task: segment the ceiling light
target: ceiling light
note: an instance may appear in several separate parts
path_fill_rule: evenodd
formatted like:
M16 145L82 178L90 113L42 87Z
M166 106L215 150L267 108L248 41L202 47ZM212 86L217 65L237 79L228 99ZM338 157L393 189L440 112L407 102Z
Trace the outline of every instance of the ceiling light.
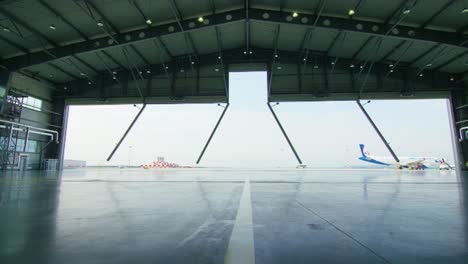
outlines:
M314 69L318 69L320 67L318 65L314 65Z
M454 82L452 81L456 80L452 77L450 77L450 81Z
M115 71L113 71L112 74L114 74L114 75L118 73Z
M349 16L353 16L355 14L355 10L354 9L350 9L349 8L348 13Z
M423 77L424 75L425 74L421 73L420 72L419 77Z
M335 62L333 61L332 60L331 65L335 65Z
M406 15L410 14L411 12L412 11L408 8L406 8L403 10L403 14Z
M393 73L394 72L393 68L391 71L390 69L390 73Z
M277 69L280 70L283 68L281 66L277 66Z
M244 51L243 54L246 55L247 53L247 51Z
M299 15L295 10L292 15L294 18L298 17Z
M201 15L198 19L198 22L203 23L204 21L204 19Z
M425 65L427 66L425 67L430 67L434 64L431 63L429 63Z
M392 68L395 66L393 64L389 64L389 67Z
M151 70L148 69L146 72L147 74L151 74Z
M67 90L68 88L66 86L62 89Z
M3 31L6 32L11 32L11 30L7 27L3 27Z
M221 56L218 56L218 60L221 60Z
M166 71L168 69L170 68L167 66L165 66Z
M213 69L216 71L214 72L219 72L219 69L217 68Z
M80 72L81 77L82 76L85 76L86 74L82 72Z
M97 23L97 26L102 27L105 25L101 22L99 20Z
M362 65L360 65L360 69L363 69L365 67Z
M249 54L252 54L254 52L250 51L249 50Z
M350 64L350 68L354 68L356 66L354 64Z
M190 63L193 65L196 63L193 61Z
M56 26L53 24L52 24L48 27L52 30L56 30Z
M92 85L92 82L90 81L89 80L88 85Z
M278 54L274 54L276 55L273 57L278 58L279 57Z
M461 12L461 14L468 14L468 7L464 7Z
M151 19L147 19L146 22L147 25L151 25L153 23Z
M142 71L139 71L140 76L142 73Z
M113 80L116 80L117 79L116 76L113 76Z

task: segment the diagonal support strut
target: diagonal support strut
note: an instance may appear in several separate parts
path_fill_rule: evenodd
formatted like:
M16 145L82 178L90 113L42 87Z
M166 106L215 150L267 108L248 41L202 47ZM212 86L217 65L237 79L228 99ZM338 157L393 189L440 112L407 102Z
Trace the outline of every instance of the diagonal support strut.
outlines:
M199 156L197 161L196 164L199 164L206 150L212 139L220 124L226 112L229 107L229 103L225 106L223 111L214 128L211 134L202 151Z
M130 125L125 132L113 150L107 159L107 161L110 161L115 153L118 149L128 134L131 130L134 125L139 118L146 107L146 104L143 104L142 108L140 110L133 120Z
M289 138L282 125L272 107L269 102L267 102L267 106L268 106L274 118L282 132L288 143L296 158L299 164L301 165L303 164L302 161L299 156Z
M397 163L401 162L389 144L386 140L383 135L378 128L359 100L355 100L357 104L368 120L369 122L372 126L388 150Z

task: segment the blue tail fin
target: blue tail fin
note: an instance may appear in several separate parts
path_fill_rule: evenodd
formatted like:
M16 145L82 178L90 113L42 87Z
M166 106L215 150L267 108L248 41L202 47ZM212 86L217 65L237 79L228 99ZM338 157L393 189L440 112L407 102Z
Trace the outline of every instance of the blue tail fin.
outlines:
M362 157L367 157L367 155L365 149L365 145L363 144L359 144L360 149Z

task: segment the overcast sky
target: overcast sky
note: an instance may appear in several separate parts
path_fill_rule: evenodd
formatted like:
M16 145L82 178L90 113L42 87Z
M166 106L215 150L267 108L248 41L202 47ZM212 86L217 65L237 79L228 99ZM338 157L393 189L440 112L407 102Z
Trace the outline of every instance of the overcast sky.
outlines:
M210 133L223 109L215 104L206 105L148 105L144 112L110 163L104 161L139 110L132 105L98 106L71 106L70 108L65 159L87 160L88 165L127 164L137 165L150 163L159 156L164 156L166 160L181 165L194 165ZM261 167L286 167L298 164L266 105L266 73L261 72L253 73L230 73L230 106L200 165L205 166ZM381 156L390 156L372 128L358 108L355 102L310 102L306 103L281 103L274 108L297 151L307 166L345 166L366 165L357 159L360 155L358 144L364 143L369 153ZM419 100L379 101L375 100L365 106L368 111L399 156L426 156L447 158L453 165L453 156L446 104L446 100Z

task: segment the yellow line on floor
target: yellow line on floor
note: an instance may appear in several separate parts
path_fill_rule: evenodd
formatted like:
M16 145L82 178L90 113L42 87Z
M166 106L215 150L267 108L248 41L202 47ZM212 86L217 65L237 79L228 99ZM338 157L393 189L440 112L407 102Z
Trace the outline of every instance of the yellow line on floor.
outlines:
M253 233L252 210L251 198L250 181L247 179L244 184L244 187L239 206L236 219L231 236L225 257L225 264L255 264L255 253Z

